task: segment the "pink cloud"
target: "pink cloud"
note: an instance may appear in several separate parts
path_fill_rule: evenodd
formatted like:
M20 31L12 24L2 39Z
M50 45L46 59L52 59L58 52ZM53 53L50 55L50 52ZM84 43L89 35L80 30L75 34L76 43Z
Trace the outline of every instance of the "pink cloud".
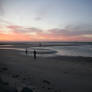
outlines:
M59 28L47 30L45 30L49 32L43 32L45 31L37 28L32 28L34 27L27 28L20 26L15 25L11 25L9 26L4 26L5 28L5 30L1 27L3 26L0 26L1 33L0 34L0 40L7 40L7 36L9 41L10 40L19 41L17 40L21 41L25 40L23 41L92 41L92 37L90 36L91 37L87 37L90 35L92 35L92 27L86 27L88 26L84 27L83 26L81 27L82 26L77 27L79 26L75 27L74 26L72 27L66 27L63 29L57 29ZM5 32L3 31L7 32L6 31L11 31L11 33L7 33L7 34L1 32ZM83 35L88 35L86 36Z

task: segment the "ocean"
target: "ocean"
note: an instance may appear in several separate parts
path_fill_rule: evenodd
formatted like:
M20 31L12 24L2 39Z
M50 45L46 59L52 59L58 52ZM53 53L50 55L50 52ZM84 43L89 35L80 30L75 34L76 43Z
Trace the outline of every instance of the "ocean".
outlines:
M92 57L92 45L81 45L79 46L57 46L51 47L54 49L58 51L58 55L69 56L79 56L88 57Z
M29 56L30 55L32 55L34 50L36 50L38 55L41 56L51 56L55 55L66 56L77 56L88 57L92 57L92 42L27 42L23 43L22 41L22 44L29 44L30 46L30 48L27 48ZM13 49L23 51L24 54L25 48L14 48L10 47L6 49ZM17 43L15 44L19 44L21 43Z

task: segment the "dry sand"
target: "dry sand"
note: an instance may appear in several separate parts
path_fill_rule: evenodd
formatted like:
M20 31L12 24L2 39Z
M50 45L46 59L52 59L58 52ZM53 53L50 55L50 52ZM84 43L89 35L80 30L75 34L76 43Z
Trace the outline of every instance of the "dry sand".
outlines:
M6 91L9 92L92 92L92 58L76 57L61 56L51 57L37 57L36 61L32 56L28 56L20 54L20 52L15 50L5 50L0 49L0 92L5 92L2 90L7 89L13 89L14 91ZM30 91L22 91L24 87L30 88ZM15 91L15 89L19 90L17 91Z

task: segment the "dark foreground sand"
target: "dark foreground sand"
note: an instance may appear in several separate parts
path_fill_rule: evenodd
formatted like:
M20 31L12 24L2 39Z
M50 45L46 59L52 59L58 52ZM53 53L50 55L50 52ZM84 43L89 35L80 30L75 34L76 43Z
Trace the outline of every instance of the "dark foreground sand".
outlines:
M20 54L19 51L11 50L1 50L0 48L0 92L92 92L92 58L74 57L61 56L53 57L47 57L49 58L42 57L38 57L35 61L33 57Z

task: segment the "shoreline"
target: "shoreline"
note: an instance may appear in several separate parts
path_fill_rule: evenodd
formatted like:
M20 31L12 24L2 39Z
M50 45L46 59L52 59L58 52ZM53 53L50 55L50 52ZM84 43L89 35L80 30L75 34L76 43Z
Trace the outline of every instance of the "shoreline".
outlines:
M54 52L42 53L43 54L54 54L53 56L50 56L54 58L60 57L58 58L62 57L66 58L64 57L77 58L92 58L91 56L79 56L75 55L75 56L70 55L72 56L68 55L58 55L60 54L56 51L52 51ZM16 47L18 48L13 47L15 48L11 47L6 48L8 47L0 47L0 50L5 50L9 51L7 50L18 51L20 55L21 53L20 52L23 52L23 53L22 54L23 55L26 55L24 54L23 54L24 53L26 52L25 51L26 46L25 48L23 47L24 48L20 47L22 48ZM30 54L27 55L31 57L31 52ZM30 51L31 50L27 51L30 52ZM39 52L38 55L39 57ZM57 53L55 54L53 53ZM29 46L29 48L30 48L30 47ZM40 54L40 56L41 56L41 55ZM44 56L43 55L43 57L44 57ZM48 56L48 58L49 58L49 57Z

